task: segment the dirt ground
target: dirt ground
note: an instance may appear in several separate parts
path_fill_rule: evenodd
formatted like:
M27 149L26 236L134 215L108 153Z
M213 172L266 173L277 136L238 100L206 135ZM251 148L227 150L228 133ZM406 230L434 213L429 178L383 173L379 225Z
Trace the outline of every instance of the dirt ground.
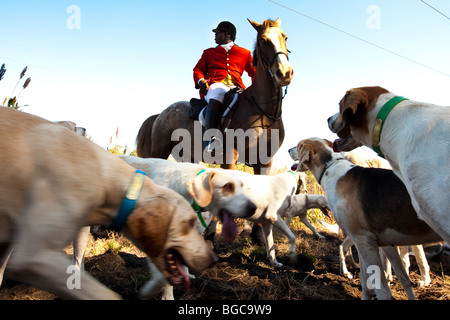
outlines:
M183 288L175 288L174 294L176 299L183 300L351 300L360 299L361 293L358 270L352 270L355 279L347 279L339 274L338 247L343 239L330 233L319 224L314 224L320 233L325 236L325 240L316 239L305 226L293 220L293 231L297 236L297 262L291 265L287 260L288 243L286 239L275 232L275 241L277 249L277 259L285 265L278 269L271 267L264 248L252 244L248 231L243 231L233 243L224 242L218 234L215 243L215 249L220 262L198 275L192 281L191 289L185 292ZM113 245L108 244L109 249L97 254L94 248L99 241L91 238L84 268L101 282L120 294L126 299L133 300L138 298L137 294L139 289L150 276L143 253L133 247L129 241L118 235L110 233L107 238L113 238ZM410 273L417 299L426 300L450 300L450 256L442 254L429 260L432 282L429 287L421 288L416 285L421 276L412 256ZM52 300L58 298L42 290L6 279L0 289L0 300ZM407 297L395 276L391 288L395 298L403 300ZM70 255L72 249L68 248L66 252ZM356 261L357 256L354 250Z

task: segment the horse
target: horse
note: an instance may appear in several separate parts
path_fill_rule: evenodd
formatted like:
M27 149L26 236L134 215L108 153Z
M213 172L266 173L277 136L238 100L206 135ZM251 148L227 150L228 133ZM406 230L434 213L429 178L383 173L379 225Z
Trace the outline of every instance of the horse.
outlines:
M283 88L290 84L293 76L293 69L289 62L286 44L287 37L281 28L281 22L279 18L274 21L266 20L261 24L247 19L257 32L257 37L253 57L253 64L256 68L256 73L252 84L241 93L238 101L232 110L222 119L219 130L212 129L205 131L199 122L189 118L190 103L186 101L175 102L158 115L153 115L142 124L136 139L138 157L153 157L167 159L170 154L178 161L216 163L227 169L234 169L237 162L244 162L253 168L255 174L265 174L269 172L272 164L272 158L282 145L284 138L284 128L281 116L282 110ZM210 154L203 150L203 141L218 135L222 137L223 153Z

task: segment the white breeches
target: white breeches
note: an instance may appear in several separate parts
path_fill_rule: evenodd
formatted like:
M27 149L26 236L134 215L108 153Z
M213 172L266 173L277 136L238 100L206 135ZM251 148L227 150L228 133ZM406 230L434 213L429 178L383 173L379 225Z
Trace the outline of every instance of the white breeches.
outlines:
M225 95L229 90L233 88L228 86L221 82L219 82L212 84L209 88L207 94L204 98L208 104L210 99L213 99L223 103L223 100Z

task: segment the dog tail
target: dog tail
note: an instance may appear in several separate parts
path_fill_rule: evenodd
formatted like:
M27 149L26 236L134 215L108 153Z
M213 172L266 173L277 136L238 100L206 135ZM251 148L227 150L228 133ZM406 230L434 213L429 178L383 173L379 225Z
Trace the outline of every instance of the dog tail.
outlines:
M143 158L147 158L151 157L151 153L152 137L151 135L154 122L159 115L160 114L155 114L146 119L141 126L137 135L136 140L136 150L137 156Z
M318 222L321 224L331 232L336 233L334 234L338 234L340 229L338 225L336 224L332 225L325 222L319 219L318 218Z

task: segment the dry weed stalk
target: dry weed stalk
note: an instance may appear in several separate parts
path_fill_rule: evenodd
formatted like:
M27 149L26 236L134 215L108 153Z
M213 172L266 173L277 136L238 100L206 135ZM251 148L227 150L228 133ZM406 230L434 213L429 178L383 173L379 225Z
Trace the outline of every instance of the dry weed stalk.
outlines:
M31 81L31 77L29 77L25 80L21 90L18 95L14 95L15 92L20 82L25 75L27 71L27 65L22 71L20 74L19 79L11 93L9 99L7 96L3 101L3 105L12 108L19 110L19 109L24 106L19 106L18 101L18 100L21 96L23 91L24 90L28 87ZM3 63L0 69L0 81L2 80L5 74L7 69Z

